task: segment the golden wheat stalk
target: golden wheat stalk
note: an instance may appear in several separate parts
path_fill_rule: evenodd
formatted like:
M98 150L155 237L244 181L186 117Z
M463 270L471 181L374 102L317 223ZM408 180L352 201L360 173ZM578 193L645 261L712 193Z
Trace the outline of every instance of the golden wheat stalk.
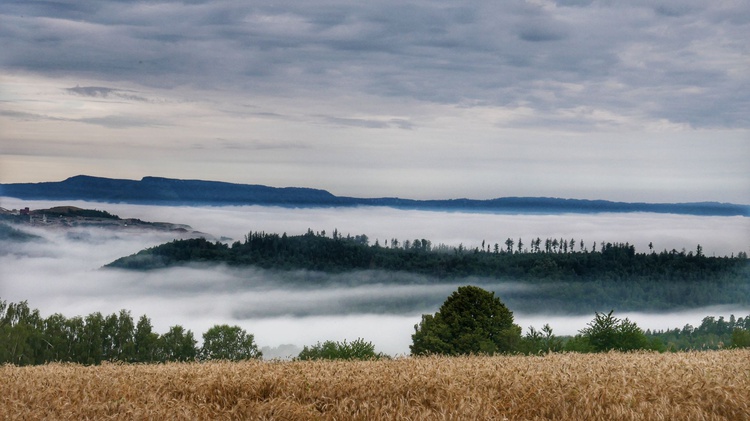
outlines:
M445 357L408 358L377 361L218 362L151 365L107 364L89 367L70 364L52 364L34 367L4 366L0 368L0 413L4 419L159 419L358 420L545 420L750 420L750 350L726 350L722 351L666 354L647 353L551 354L543 356Z

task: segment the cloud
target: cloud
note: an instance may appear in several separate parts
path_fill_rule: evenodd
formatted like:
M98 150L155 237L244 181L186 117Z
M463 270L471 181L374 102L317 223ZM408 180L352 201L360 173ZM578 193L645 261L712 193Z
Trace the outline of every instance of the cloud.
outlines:
M7 110L0 110L0 115L5 116L16 119L27 121L38 121L42 120L61 121L66 121L66 119L49 116L19 111Z
M333 0L301 2L104 2L69 4L14 1L0 3L3 89L0 101L3 134L23 158L2 155L5 176L17 181L43 181L84 172L130 178L155 175L277 185L309 185L347 195L394 195L426 198L458 196L547 195L624 200L714 200L747 202L748 194L748 75L744 41L750 9L744 2L560 1L479 1L457 5L425 1L368 3ZM69 143L65 161L37 145ZM663 155L670 164L658 165L650 157ZM147 140L157 146L144 156ZM670 159L669 150L687 160Z
M18 111L6 110L0 110L0 115L24 121L46 121L69 122L75 122L95 125L112 128L150 127L161 126L165 125L164 122L158 122L152 119L136 116L115 115L99 117L73 118L64 118Z
M113 116L93 117L81 118L72 121L112 128L121 129L121 128L144 127L156 127L165 125L164 121L158 121L151 119L138 116L134 116L112 115Z
M406 119L395 119L381 120L357 118L347 118L328 116L313 116L322 119L328 123L337 126L351 127L373 129L377 129L396 128L406 130L410 130L414 128L414 124Z
M72 88L67 88L64 90L72 94L88 97L101 98L117 97L116 98L134 101L149 101L144 97L133 94L134 91L116 89L112 88L91 86L85 87L76 86Z
M387 128L388 124L382 121L362 119L352 118L329 117L325 117L325 120L330 123L336 125L348 126L364 128Z
M519 30L519 36L522 40L532 42L540 42L557 41L566 38L567 29L564 24L551 18L538 18L536 19L529 19L521 23Z
M246 92L308 93L365 92L379 96L406 96L425 101L453 103L468 99L499 105L523 100L540 109L559 105L527 95L532 81L578 82L603 91L598 95L568 93L564 98L567 107L592 106L627 115L647 103L653 106L645 110L654 118L664 118L697 126L746 127L748 122L739 114L726 115L722 112L706 112L706 94L690 93L679 87L711 89L714 105L728 112L747 99L739 87L748 84L740 41L743 33L741 17L750 13L741 3L650 3L558 2L559 7L515 1L496 5L488 1L453 7L421 1L367 4L333 1L265 5L219 1L204 3L165 3L155 4L111 2L82 6L8 2L0 10L8 23L0 34L9 44L3 68L55 74L95 75L100 79L126 80L150 86L172 87L184 84L222 88L234 87ZM76 94L101 97L116 96L143 101L142 97L110 88L89 86L69 89ZM638 48L641 70L633 73L633 63L618 56ZM656 85L663 87L661 91L640 89Z

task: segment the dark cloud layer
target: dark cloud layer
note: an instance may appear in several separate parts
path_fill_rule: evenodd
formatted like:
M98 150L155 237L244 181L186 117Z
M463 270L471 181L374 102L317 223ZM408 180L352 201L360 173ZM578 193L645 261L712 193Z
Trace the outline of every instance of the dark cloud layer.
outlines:
M162 87L185 85L284 95L331 95L354 91L379 96L399 96L450 104L472 102L497 105L528 105L539 111L591 107L625 115L644 114L651 119L664 119L697 127L748 127L748 83L746 42L750 29L750 6L745 2L678 2L530 1L451 3L419 1L360 2L317 0L308 2L248 2L226 1L200 2L45 2L7 1L0 5L2 53L1 64L4 70L84 77ZM120 95L140 96L110 87L70 88L74 94L104 97ZM577 85L580 89L564 89L561 84Z

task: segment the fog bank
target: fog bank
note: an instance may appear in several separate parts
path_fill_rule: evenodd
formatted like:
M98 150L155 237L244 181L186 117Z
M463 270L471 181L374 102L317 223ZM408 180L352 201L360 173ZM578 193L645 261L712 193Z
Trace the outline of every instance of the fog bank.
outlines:
M238 324L254 335L259 346L312 345L319 341L363 338L376 344L376 350L393 355L407 354L415 324L419 322L421 313L434 313L447 296L459 286L470 283L482 285L482 279L458 279L437 281L415 275L365 271L335 275L303 271L279 272L253 268L201 267L139 272L100 269L106 262L173 239L173 233L116 231L92 228L67 231L39 228L23 228L44 238L45 242L0 243L0 299L13 302L26 300L44 316L57 312L69 317L97 312L108 314L128 308L135 318L148 314L157 332L163 333L177 323L193 331L198 339L210 327L218 323ZM46 208L63 204L107 211L126 218L189 224L196 230L215 236L241 240L248 230L296 234L311 230L368 235L372 241L428 239L435 244L478 246L483 242L503 244L505 238L568 238L583 239L589 247L593 241L629 242L644 252L651 241L657 249L693 249L699 242L707 255L723 255L749 249L748 218L644 214L556 215L523 215L405 211L385 208L295 209L260 207L166 207L74 202L30 202L3 198L0 205L5 208ZM644 329L682 328L687 322L697 327L704 316L750 315L750 308L713 307L688 310L670 314L614 313L619 317L628 317ZM541 310L533 315L515 312L516 322L524 329L549 323L558 335L570 335L585 327L594 315L572 316L548 315ZM507 283L494 286L502 300L502 294L530 290L528 285Z

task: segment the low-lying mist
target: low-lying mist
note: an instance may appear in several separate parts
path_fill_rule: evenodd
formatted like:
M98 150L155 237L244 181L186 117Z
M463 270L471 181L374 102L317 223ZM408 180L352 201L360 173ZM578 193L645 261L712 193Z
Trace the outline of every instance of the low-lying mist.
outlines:
M176 238L171 232L115 231L94 228L62 230L37 227L21 229L39 235L45 241L0 243L0 299L13 302L26 300L44 316L57 312L69 317L97 312L108 314L127 308L135 318L147 314L161 334L177 323L193 331L198 339L211 325L223 323L240 325L254 335L259 346L310 345L319 341L363 338L376 344L376 350L394 355L407 353L414 327L423 313L434 313L447 296L461 284L490 285L483 279L436 280L411 274L365 271L332 275L307 271L280 272L250 268L210 267L187 267L145 272L100 269L103 265L118 258ZM506 238L576 238L590 244L594 241L630 242L642 253L652 241L656 249L692 249L700 243L706 255L726 255L748 250L750 219L739 217L706 217L646 214L556 215L522 215L404 211L384 208L296 209L257 207L169 207L73 202L22 202L15 199L2 199L0 206L7 208L46 208L63 204L107 211L126 218L189 224L197 231L241 241L248 231L285 232L292 235L312 230L366 235L373 241L425 239L453 246L478 247L483 241L502 244ZM533 311L513 309L513 297L533 295L537 286L518 283L494 283L490 286L515 314L516 322L525 329L549 323L558 335L574 334L593 318L593 314L553 315L544 309ZM750 308L711 307L658 314L616 312L617 317L629 317L646 330L698 325L704 316L750 315Z

